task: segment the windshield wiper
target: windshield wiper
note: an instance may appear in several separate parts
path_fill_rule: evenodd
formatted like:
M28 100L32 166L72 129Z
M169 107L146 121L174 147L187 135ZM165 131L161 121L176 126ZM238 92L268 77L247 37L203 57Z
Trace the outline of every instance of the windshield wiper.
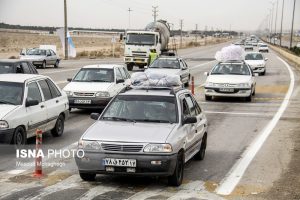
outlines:
M0 104L6 104L15 105L15 104L4 100L0 100Z
M171 124L174 123L168 120L164 120L150 119L136 119L136 121L143 122L149 122L164 123L169 123Z
M133 122L137 122L135 120L126 118L114 117L104 117L101 119L106 119L116 121L124 121Z

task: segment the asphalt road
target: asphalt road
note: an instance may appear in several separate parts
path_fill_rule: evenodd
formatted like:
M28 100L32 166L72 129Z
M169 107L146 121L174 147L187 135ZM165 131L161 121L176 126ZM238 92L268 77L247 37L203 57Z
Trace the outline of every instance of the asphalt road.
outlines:
M196 97L201 107L205 111L209 121L208 136L208 145L205 159L201 162L192 160L185 165L184 184L178 188L167 187L165 178L138 178L98 176L96 182L92 183L83 182L77 173L75 164L73 159L66 159L67 165L63 168L46 168L47 175L39 181L31 177L32 169L25 171L14 171L15 163L14 154L0 156L0 184L4 187L0 189L0 198L7 199L15 199L23 197L30 199L74 199L78 198L95 199L145 199L149 198L154 199L180 198L181 196L185 198L222 199L212 192L224 178L249 145L264 129L271 120L281 104L288 89L290 78L288 71L283 64L272 51L264 55L268 58L266 75L257 77L256 95L253 101L249 103L239 99L231 99L223 98L207 103L204 98L202 85L206 78L202 73L210 70L216 62L214 56L216 52L230 43L180 50L179 55L186 59L192 74L195 78L196 90ZM50 133L43 136L43 144L45 149L50 148L58 149L69 148L74 148L76 143L82 134L94 121L88 117L91 111L77 110L72 110L69 120L65 124L65 131L63 137L53 138ZM66 79L72 77L83 65L101 63L122 63L122 59L107 59L105 60L79 60L63 61L58 69L49 68L45 69L39 69L39 73L50 76L62 88L67 84ZM32 139L28 143L33 146L36 140Z

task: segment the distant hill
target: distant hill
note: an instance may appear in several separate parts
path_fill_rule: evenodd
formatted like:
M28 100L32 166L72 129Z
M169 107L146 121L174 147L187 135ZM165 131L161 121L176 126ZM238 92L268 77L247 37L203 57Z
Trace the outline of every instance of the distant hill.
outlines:
M53 27L35 26L31 26L13 25L4 23L0 23L0 28L7 29L16 29L27 30L44 31L48 31L50 32L57 31L55 30L62 27ZM98 31L119 32L123 32L126 30L122 29L100 29L84 28L72 27L68 27L69 30L79 30L94 31Z

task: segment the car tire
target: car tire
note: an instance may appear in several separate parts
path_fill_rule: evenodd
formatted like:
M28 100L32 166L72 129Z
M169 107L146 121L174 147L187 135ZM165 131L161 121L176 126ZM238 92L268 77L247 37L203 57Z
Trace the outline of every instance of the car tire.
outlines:
M14 131L14 132L12 140L12 144L16 145L17 146L22 146L26 144L27 139L26 134L27 136L26 131L22 126L17 127Z
M189 87L190 83L190 74L188 80L184 85L185 87Z
M205 133L202 139L202 140L199 152L196 154L195 154L194 158L197 160L203 160L205 156L206 149L207 143L207 133Z
M41 66L44 70L46 67L46 61L44 60Z
M265 71L260 74L264 76L266 72L266 69Z
M252 94L252 96L255 96L256 93L255 88Z
M131 63L127 64L127 67L128 71L132 71L133 69L133 65L134 64Z
M94 173L85 173L79 172L79 174L82 180L87 181L94 181L96 176L96 174Z
M51 131L52 136L57 137L61 136L63 134L64 130L64 117L61 113L57 119L55 126Z
M59 66L59 60L56 60L55 65L54 63L54 68L58 68Z
M252 100L252 94L249 95L251 96L245 97L245 101L247 102L251 102Z
M205 100L207 101L211 101L212 100L212 96L205 95Z
M179 152L177 156L176 166L174 172L171 176L168 177L168 184L171 186L180 186L182 183L184 171L184 156L183 152Z

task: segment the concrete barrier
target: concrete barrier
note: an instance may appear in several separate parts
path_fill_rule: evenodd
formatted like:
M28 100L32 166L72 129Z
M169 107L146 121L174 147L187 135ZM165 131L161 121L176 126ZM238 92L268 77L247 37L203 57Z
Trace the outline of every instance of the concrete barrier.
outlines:
M278 53L285 58L296 65L297 68L300 69L300 57L293 54L289 52L282 48L269 44L269 47L273 50Z

